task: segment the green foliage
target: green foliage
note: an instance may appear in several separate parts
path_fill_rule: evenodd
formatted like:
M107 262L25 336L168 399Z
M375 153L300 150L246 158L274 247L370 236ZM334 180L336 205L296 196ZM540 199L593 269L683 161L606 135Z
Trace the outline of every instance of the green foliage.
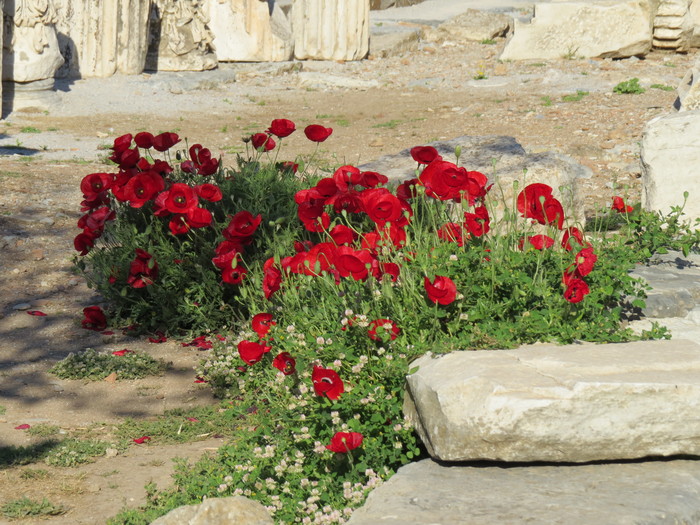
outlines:
M41 133L41 130L35 127L31 126L26 126L20 129L20 131L23 133Z
M0 415L4 415L6 412L6 407L1 405L0 406Z
M479 43L483 45L493 45L497 43L497 41L493 39L489 38L488 38L480 41Z
M168 365L161 360L157 360L146 354L131 352L119 356L104 352L99 352L91 348L89 348L82 352L77 354L72 353L49 370L53 374L62 379L77 379L102 380L112 373L117 373L117 379L139 379L149 376L162 374Z
M626 81L621 82L616 85L613 90L614 93L623 94L640 94L646 91L643 87L640 86L638 78L633 78Z
M586 96L589 95L589 92L580 90L577 90L576 94L571 94L562 96L562 101L565 102L577 102L581 100Z
M665 91L674 91L675 89L674 87L667 85L655 83L650 85L650 88Z
M5 517L11 519L18 519L43 516L57 516L66 513L67 509L60 505L55 505L45 498L41 501L37 501L26 497L23 497L18 499L12 500L4 504L0 508L0 513Z
M99 440L83 440L70 438L63 441L46 455L44 460L48 465L64 467L73 467L94 461L94 458L104 456L106 449L110 447L110 444Z
M551 97L549 96L543 96L541 97L542 105L546 107L552 106L553 103Z
M55 435L59 433L60 429L58 426L44 423L32 426L28 431L29 434L36 437L47 437Z

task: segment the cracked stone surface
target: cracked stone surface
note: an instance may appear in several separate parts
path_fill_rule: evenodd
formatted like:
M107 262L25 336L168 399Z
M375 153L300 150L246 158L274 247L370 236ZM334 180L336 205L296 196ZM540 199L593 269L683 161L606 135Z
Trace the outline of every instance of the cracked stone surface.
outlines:
M425 356L413 363L420 369L407 378L408 390L404 410L415 426L430 455L440 461L493 460L515 462L549 461L560 462L580 462L627 459L681 454L700 455L700 345L689 340L669 340L600 345L586 344L565 346L533 345L513 350L469 352L456 352L438 357Z

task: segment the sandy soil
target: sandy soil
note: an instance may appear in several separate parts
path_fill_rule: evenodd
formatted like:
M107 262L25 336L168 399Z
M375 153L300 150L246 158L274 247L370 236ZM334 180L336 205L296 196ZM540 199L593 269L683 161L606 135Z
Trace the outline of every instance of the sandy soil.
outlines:
M111 170L103 161L106 145L125 132L172 130L221 154L229 165L243 148L240 138L265 129L273 118L290 118L301 128L313 122L334 128L333 136L323 144L322 157L327 164L360 163L413 146L463 135L512 135L530 151L551 150L567 154L593 170L586 202L589 210L610 203L613 182L634 201L639 199L639 144L644 124L655 116L671 113L675 92L649 87L653 84L675 87L696 57L655 52L643 60L564 60L548 62L500 63L497 58L504 42L493 45L471 44L459 48L426 43L415 50L387 58L348 63L238 64L210 73L167 73L61 83L56 105L47 112L14 113L0 123L0 405L7 410L0 417L0 447L36 443L26 432L14 430L18 424L48 422L68 431L101 423L108 435L110 426L128 417L155 417L166 409L215 402L205 387L193 383L193 367L204 354L173 341L159 345L121 335L105 336L79 328L82 308L100 301L70 268L80 198L79 182L87 173ZM177 447L157 445L135 446L125 453L76 469L59 469L38 465L10 468L0 464L0 502L26 495L67 506L70 513L47 520L50 524L101 523L125 506L143 502L143 485L153 478L161 487L167 483L173 456L193 457L218 445L219 439ZM91 383L58 380L46 371L69 353L89 347L112 350L131 348L174 362L165 376L146 380ZM281 157L289 159L314 150L300 132L286 139ZM637 95L612 94L614 85L637 76L647 92ZM40 479L25 479L28 467L48 469L50 476ZM375 87L351 89L342 86L359 80ZM48 317L27 316L26 306L46 312ZM578 101L564 102L561 97L585 91Z

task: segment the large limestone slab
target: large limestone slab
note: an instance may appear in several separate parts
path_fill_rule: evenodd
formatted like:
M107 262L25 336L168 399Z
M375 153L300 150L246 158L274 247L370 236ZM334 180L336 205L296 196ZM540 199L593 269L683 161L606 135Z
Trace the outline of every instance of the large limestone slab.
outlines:
M82 0L55 0L59 15L57 24L59 45L65 61L58 75L81 78L92 77L108 77L118 72L125 74L140 74L144 69L148 47L151 0L93 0L89 2Z
M584 462L682 454L700 455L700 345L689 341L675 340L598 345L588 344L567 346L537 345L502 351L455 352L435 359L425 356L414 363L420 370L407 377L408 391L404 409L433 458L446 461L491 460L519 462L543 461L560 462Z
M630 0L622 1L612 0L591 2L560 2L535 4L535 17L528 23L522 23L515 19L514 34L507 44L500 58L513 60L536 59L558 59L564 57L584 57L619 58L644 55L651 50L654 10L657 3L653 0Z
M548 184L554 189L554 194L562 203L567 216L580 223L585 225L583 181L591 177L591 171L567 156L553 152L529 153L512 137L504 136L463 136L447 141L438 141L427 144L436 148L443 159L452 162L456 161L455 150L458 146L461 150L460 165L471 171L480 171L489 177L491 182L496 183L499 187L491 192L500 202L492 202L492 209L497 217L501 199L510 205L512 199L514 182L517 181L521 189L527 184L538 182ZM401 181L415 177L416 163L410 155L410 149L406 149L397 154L383 156L375 161L360 166L363 170L376 171L385 175L392 181Z
M435 28L428 26L423 31L423 40L437 43L449 42L461 44L472 41L478 42L504 36L508 33L512 23L511 17L498 13L494 13L473 9L469 9L463 13L441 24Z
M209 27L214 35L213 45L219 62L238 61L282 61L291 60L293 53L293 39L291 25L278 3L274 2L269 3L258 0L208 0L205 4Z
M698 166L700 166L700 108L656 118L647 123L643 133L641 150L642 172L642 205L644 209L659 211L667 215L671 207L683 204L685 191L690 194L684 209L685 218L692 221L700 217L700 177L698 177Z
M300 60L308 59L317 60L360 60L367 56L369 49L369 0L295 0L292 7L291 15L294 40L294 57Z
M404 466L389 480L370 494L364 506L356 511L347 525L439 525L458 524L481 525L520 525L525 523L557 525L628 524L662 525L700 523L700 461L668 461L568 466L441 466L429 459Z
M153 521L152 525L204 525L223 524L258 525L274 525L273 521L266 509L259 503L240 496L207 499L201 504L180 507Z
M696 60L695 64L689 69L677 88L678 97L673 106L680 111L684 111L700 109L700 60Z

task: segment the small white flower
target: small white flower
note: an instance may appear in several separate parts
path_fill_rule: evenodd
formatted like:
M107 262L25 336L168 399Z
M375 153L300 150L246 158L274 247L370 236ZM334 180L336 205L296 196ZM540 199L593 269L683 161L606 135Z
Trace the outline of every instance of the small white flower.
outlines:
M449 260L452 261L457 261L458 259L457 255L453 254L449 256Z
M316 343L319 345L323 345L325 343L325 339L321 336L320 336L316 338Z

